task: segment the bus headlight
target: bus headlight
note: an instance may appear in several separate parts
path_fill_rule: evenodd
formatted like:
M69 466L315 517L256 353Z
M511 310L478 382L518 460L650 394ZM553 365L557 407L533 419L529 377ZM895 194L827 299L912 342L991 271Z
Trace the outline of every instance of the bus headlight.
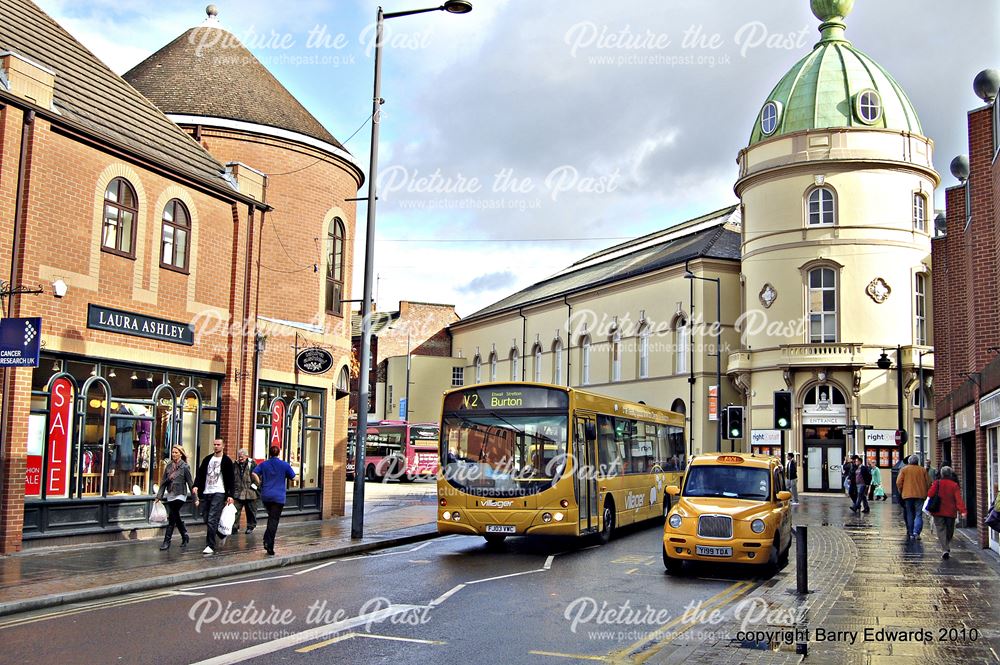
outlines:
M554 518L556 522L562 522L565 516L562 512L557 512L554 514Z
M563 508L568 508L569 506L569 501L566 499L562 499L560 502L560 506Z
M460 518L460 513L457 511L455 511L452 516L453 520L456 521L460 521L461 517Z
M670 516L668 521L670 526L675 529L680 527L682 523L682 519L680 515L675 513Z
M547 512L542 514L542 518L543 522L548 523L552 521L552 514Z
M450 511L446 511L442 514L442 518L445 520L449 520L451 519L451 515Z
M751 524L751 530L755 533L761 533L765 531L766 526L764 521L760 519L755 519Z

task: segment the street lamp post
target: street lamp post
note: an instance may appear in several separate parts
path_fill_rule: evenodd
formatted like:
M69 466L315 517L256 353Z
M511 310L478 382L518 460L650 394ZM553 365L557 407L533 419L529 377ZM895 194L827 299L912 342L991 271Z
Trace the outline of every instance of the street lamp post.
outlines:
M920 426L921 432L919 457L922 466L925 461L925 440L929 440L929 434L926 430L926 422L924 419L924 405L926 394L924 372L922 360L925 355L931 355L935 352L931 350L929 351L922 351L918 353L918 365L919 387L918 398L920 402Z
M367 220L362 308L362 342L361 346L357 433L356 438L356 468L353 497L351 538L356 539L363 538L364 500L364 458L367 429L368 397L368 375L370 370L371 306L373 271L373 248L375 235L376 191L380 110L383 101L380 94L381 82L381 60L383 21L387 19L434 11L444 11L456 14L467 13L473 9L469 0L446 0L441 6L414 10L384 13L380 6L377 11L374 62L374 78L373 105L369 171L368 175Z
M897 429L901 432L903 437L905 437L903 402L903 380L901 346L897 345L896 365L897 375L897 418L898 424ZM884 370L889 370L892 366L892 361L888 358L884 347L880 356L876 363L877 367ZM900 442L901 448L905 446L906 442L905 438Z
M722 398L721 369L721 335L722 331L721 314L721 278L712 278L697 276L692 273L686 262L684 279L694 279L711 282L715 282L717 293L716 341L716 352L715 352L717 368L716 367L717 383L716 405L717 419L716 423L717 434L716 438L717 444L717 452L721 452L722 444L721 410Z

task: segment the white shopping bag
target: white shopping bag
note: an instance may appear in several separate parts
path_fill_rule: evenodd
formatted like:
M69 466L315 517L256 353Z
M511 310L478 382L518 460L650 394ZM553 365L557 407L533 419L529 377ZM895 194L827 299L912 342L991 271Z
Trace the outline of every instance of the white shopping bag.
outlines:
M160 502L154 502L151 511L149 522L152 524L162 525L168 523L168 515L165 506Z
M223 510L220 517L219 524L217 529L218 533L224 536L229 536L232 532L233 526L237 516L237 512L235 506L231 504L227 504Z

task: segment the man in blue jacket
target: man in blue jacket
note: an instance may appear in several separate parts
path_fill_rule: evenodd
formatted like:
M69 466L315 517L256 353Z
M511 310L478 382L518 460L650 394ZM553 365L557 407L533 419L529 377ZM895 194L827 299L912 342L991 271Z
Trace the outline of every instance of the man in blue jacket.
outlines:
M267 526L263 538L265 549L268 555L274 555L274 542L281 514L286 498L286 481L295 478L295 472L289 464L279 458L281 451L278 446L271 446L269 450L269 459L259 464L254 468L253 473L259 481L262 502L268 514Z

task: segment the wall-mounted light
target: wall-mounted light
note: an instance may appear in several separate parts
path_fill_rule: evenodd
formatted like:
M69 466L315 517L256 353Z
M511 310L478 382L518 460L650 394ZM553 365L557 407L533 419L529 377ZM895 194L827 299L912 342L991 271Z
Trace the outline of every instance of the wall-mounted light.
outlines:
M109 378L115 378L116 376L116 372L114 368L112 368L108 374Z
M53 282L52 283L54 297L61 298L65 296L68 290L68 286L62 279L58 279Z
M130 377L130 379L134 381L138 380L137 372L133 371Z

